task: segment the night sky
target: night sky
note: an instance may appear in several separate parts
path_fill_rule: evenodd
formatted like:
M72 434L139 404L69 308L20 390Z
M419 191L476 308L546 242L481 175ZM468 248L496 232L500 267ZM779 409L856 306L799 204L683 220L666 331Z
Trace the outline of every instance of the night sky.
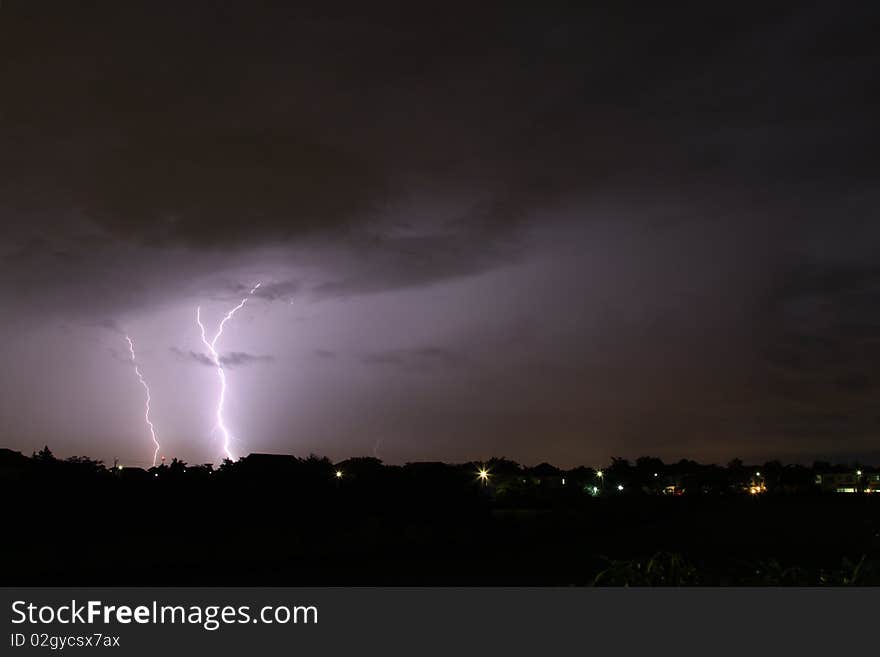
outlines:
M259 281L263 286L228 325L219 346L230 384L226 420L239 439L235 451L377 456L388 462L479 459L504 455L524 463L595 464L649 453L670 460L880 460L880 138L879 11L875 2L752 6L741 3L580 3L402 3L398 6L244 2L56 2L5 0L0 13L0 445L28 453L48 443L55 452L147 465L153 452L143 419L144 396L130 364L124 334L131 335L153 396L153 416L166 456L218 463L223 453L212 422L219 382L194 323L197 305L213 325Z

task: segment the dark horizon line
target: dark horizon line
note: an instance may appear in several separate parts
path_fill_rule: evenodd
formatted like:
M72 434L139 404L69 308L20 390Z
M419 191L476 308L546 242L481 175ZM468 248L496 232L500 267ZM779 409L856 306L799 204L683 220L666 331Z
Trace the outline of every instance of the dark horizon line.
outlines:
M704 463L691 458L681 458L675 461L665 461L658 457L644 455L631 459L620 457L612 457L606 465L593 466L581 464L567 468L556 466L546 460L533 465L527 465L505 456L494 456L489 458L455 462L436 460L407 461L399 464L385 462L381 458L371 455L351 456L335 461L326 456L313 453L303 456L287 453L252 452L230 462L236 464L250 457L287 457L299 460L306 460L310 458L326 459L335 466L354 460L376 459L385 467L403 467L411 465L436 463L451 467L476 466L484 466L494 463L506 463L515 465L524 470L529 470L548 465L561 473L573 472L582 469L597 471L612 468L616 460L636 468L640 459L653 460L656 467L666 467L679 465L685 463L701 467L730 469L734 462L739 461L739 468L798 467L813 469L820 465L834 469L851 468L862 468L866 470L880 470L880 465L857 460L841 461L814 459L811 463L795 462L786 463L778 459L750 463L736 457L723 464L715 462ZM119 468L137 468L146 471L163 466L169 466L174 460L191 467L214 467L214 462L186 462L173 457L155 465L147 466L118 464ZM103 459L94 459L86 455L55 456L47 444L43 449L48 449L58 461L84 459L110 467ZM8 451L29 459L35 458L41 450L33 450L32 455L28 456L20 451L9 448L0 448L0 452ZM221 459L218 466L223 464L227 459Z

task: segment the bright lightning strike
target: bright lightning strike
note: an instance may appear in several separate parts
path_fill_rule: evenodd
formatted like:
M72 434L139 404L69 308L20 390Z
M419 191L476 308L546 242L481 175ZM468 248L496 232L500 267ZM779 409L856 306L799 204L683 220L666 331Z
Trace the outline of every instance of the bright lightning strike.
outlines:
M139 381L144 388L146 393L145 412L144 418L149 429L152 440L155 446L152 462L152 466L156 466L157 457L160 447L154 426L150 418L151 404L151 395L149 387L139 369L136 359L132 340L127 334L125 337L129 345L130 359Z
M200 330L202 342L208 350L212 361L216 368L220 382L220 390L216 413L216 426L223 435L223 447L227 458L234 460L231 448L231 443L234 438L228 429L224 421L223 410L225 403L227 384L225 371L216 348L217 343L223 332L224 325L232 318L237 311L241 309L261 285L261 283L257 283L240 303L228 312L221 321L213 338L208 341L205 328L200 317L200 305L197 309L196 318Z

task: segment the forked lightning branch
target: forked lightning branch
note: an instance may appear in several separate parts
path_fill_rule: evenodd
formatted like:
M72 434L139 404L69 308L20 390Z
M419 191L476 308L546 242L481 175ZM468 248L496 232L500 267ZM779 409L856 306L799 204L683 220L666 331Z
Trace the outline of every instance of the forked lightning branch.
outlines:
M258 282L238 304L226 313L220 322L212 338L208 339L206 329L202 321L200 305L196 310L196 322L199 329L202 343L208 351L208 357L216 370L219 381L219 388L217 404L215 412L215 430L219 431L222 437L224 456L229 459L234 459L233 446L235 438L225 422L224 411L227 393L227 380L222 358L217 348L218 342L222 335L225 325L240 310L244 307L249 299L261 287L262 283ZM135 354L134 345L130 336L126 334L125 338L128 344L130 360L137 378L139 382L145 391L145 405L144 420L153 443L152 466L156 466L160 448L156 428L151 418L151 390L139 367Z

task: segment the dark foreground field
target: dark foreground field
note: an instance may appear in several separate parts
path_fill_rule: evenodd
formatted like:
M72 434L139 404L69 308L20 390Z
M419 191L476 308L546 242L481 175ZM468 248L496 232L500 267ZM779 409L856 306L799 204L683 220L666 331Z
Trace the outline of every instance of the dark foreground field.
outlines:
M402 472L375 480L326 477L318 470L300 472L297 477L245 477L227 473L130 478L108 474L53 473L45 469L2 479L3 518L2 581L5 585L565 585L618 584L778 585L880 584L880 495L628 495L592 497L562 489L510 505L471 478Z

